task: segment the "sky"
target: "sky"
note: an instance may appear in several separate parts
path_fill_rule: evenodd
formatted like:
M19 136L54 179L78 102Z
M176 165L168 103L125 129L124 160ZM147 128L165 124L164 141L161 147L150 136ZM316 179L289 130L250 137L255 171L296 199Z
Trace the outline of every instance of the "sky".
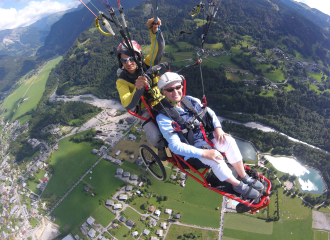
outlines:
M9 29L13 29L19 27L29 26L29 25L46 16L50 14L60 12L68 9L77 7L80 3L79 0L0 0L0 30ZM330 15L330 0L299 0L297 1L302 2L313 8L315 8L329 15Z

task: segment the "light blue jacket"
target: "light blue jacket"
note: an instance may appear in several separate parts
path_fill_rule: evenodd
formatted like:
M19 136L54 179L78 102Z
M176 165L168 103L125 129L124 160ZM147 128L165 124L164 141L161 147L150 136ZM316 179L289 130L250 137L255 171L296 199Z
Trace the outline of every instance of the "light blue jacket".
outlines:
M172 120L168 117L163 114L159 114L156 118L160 130L164 137L167 141L169 145L169 149L174 153L183 156L185 160L192 158L196 158L200 159L202 155L203 149L200 148L208 144L200 133L197 137L195 134L195 142L194 146L181 142L179 136L175 131L172 126ZM206 109L211 116L214 128L221 127L220 121L218 119L214 111L209 108ZM185 96L189 101L193 100L197 102L202 106L201 102L199 99L189 96ZM188 112L187 109L182 108L174 108L181 114Z

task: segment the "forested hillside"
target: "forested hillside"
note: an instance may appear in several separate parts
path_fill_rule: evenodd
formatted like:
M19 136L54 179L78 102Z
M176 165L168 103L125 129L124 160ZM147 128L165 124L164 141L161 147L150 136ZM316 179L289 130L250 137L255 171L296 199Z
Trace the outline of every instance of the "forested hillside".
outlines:
M239 111L251 114L256 113L251 118L270 125L287 134L325 149L330 150L329 132L330 126L330 95L329 91L330 83L328 64L330 43L328 38L322 33L322 29L306 18L277 0L269 1L261 0L253 1L229 0L223 2L207 39L208 43L222 43L222 50L231 50L238 47L240 51L231 55L230 61L245 71L250 71L253 75L258 74L258 85L248 85L241 81L232 81L227 78L228 67L209 67L207 63L203 63L204 82L209 104L220 113L225 114L222 110L231 111ZM114 38L102 36L94 27L79 35L69 50L63 62L56 70L60 76L60 83L57 94L73 94L92 93L102 98L113 98L117 96L117 92L115 88L117 61L115 57L107 53L119 44ZM185 51L176 43L187 42L199 48L200 42L197 36L201 33L202 27L188 15L195 1L172 1L160 1L159 14L162 20L162 30L167 44L176 47L180 51ZM146 21L151 14L150 1L145 1L126 14L132 37L143 45L150 44L148 31L145 25ZM286 83L280 86L280 90L268 96L261 87L265 84L263 76L276 71L282 72L287 79ZM321 73L322 79L317 83L318 91L310 89L310 85L316 79L308 78L306 70L294 61L286 63L284 59L293 59L297 56L305 58L317 65L315 72ZM188 79L187 93L198 97L202 96L198 68L192 68L181 73ZM243 42L247 35L254 39L253 45L243 47ZM179 35L180 30L195 31L190 35ZM267 54L274 48L280 48L282 52L274 54ZM270 57L256 61L255 57L264 54ZM260 64L270 66L266 71L262 71ZM242 121L246 115L235 116ZM178 69L173 63L172 70ZM310 80L300 81L303 77ZM164 54L171 58L171 54Z

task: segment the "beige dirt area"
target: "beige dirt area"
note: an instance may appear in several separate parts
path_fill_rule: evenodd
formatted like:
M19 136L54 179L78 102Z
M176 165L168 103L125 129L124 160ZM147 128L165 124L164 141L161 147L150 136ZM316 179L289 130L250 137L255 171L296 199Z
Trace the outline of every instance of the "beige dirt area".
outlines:
M315 229L327 230L330 231L330 213L325 213L314 211L313 212L313 222L312 227Z
M289 181L285 181L287 182L284 182L284 186L288 189L286 190L291 190L293 186L293 183Z
M33 239L38 240L50 240L54 239L61 234L58 229L59 227L59 226L47 220L43 219L39 227L34 230L33 235Z

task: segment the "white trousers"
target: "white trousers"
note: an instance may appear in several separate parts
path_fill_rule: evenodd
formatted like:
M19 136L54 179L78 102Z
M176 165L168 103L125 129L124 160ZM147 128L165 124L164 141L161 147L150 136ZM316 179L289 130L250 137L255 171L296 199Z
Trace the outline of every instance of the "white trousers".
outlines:
M242 156L239 150L235 140L230 136L226 136L226 140L225 140L224 144L221 144L214 139L211 141L215 144L213 148L225 154L228 161L231 164L241 161L242 161ZM220 181L224 181L228 179L233 176L232 172L227 165L224 160L220 160L220 164L212 160L207 159L205 158L201 158L200 161L209 166L210 166L213 172Z

